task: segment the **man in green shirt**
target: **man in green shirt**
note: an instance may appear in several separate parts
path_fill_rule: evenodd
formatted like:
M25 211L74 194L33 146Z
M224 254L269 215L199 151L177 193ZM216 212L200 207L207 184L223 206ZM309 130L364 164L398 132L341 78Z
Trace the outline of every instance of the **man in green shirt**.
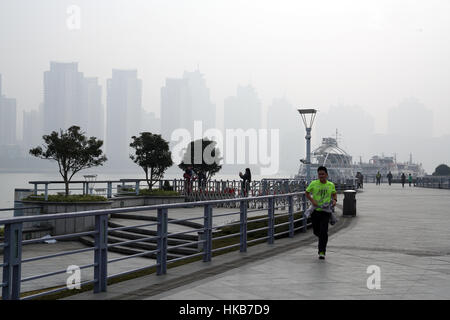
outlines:
M321 166L317 169L319 180L313 180L308 186L305 193L308 199L316 209L314 211L311 215L311 217L313 228L313 232L319 239L318 247L319 255L319 259L325 259L326 248L328 240L328 224L332 213L323 211L320 207L326 203L330 203L334 207L337 201L337 195L335 185L331 182L327 180L328 176L326 167Z

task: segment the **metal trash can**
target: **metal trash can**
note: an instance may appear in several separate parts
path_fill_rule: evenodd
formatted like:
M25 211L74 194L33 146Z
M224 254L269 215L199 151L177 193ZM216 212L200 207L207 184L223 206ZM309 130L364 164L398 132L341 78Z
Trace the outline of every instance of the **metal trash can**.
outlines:
M343 215L344 216L356 216L356 191L354 190L345 190L344 193Z

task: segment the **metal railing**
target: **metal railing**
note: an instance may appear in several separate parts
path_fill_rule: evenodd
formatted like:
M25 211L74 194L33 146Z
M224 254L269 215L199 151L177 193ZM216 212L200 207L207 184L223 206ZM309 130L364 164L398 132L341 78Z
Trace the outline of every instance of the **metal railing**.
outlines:
M162 180L157 180L152 189L159 189L176 191L181 195L185 197L187 201L202 201L224 199L233 199L239 197L269 195L293 192L300 192L305 190L305 181L298 179L270 179L254 180L246 185L242 185L242 180L207 180L201 181L197 180L173 179L166 179ZM108 198L129 195L127 196L139 195L143 187L149 188L145 179L121 179L119 180L85 181L71 181L69 184L69 192L73 193L102 195ZM60 193L66 189L62 188L51 187L56 184L65 184L61 181L30 181L29 183L33 185L33 194L36 196L39 192L43 192L45 200L48 200L48 195L52 192L56 192ZM342 191L346 189L356 189L355 182L343 184L339 183L335 183L337 191ZM73 187L73 185L83 185L79 188Z
M427 176L423 177L418 177L415 183L415 186L420 187L430 188L445 189L450 189L450 176Z
M71 255L86 252L94 252L93 263L82 265L80 269L94 268L94 278L79 285L94 284L94 293L107 291L107 280L139 271L156 268L156 275L166 274L168 264L198 256L202 256L204 262L211 261L213 253L236 247L242 252L247 251L248 244L265 240L270 244L274 243L275 237L283 235L294 236L295 231L299 230L306 231L307 225L306 219L302 216L295 220L294 213L303 212L306 208L305 192L297 192L283 194L231 199L169 204L100 210L21 217L0 220L0 225L4 225L4 241L0 245L3 250L3 262L0 266L3 268L2 293L3 300L16 299L31 299L68 290L63 284L58 288L23 297L21 297L21 284L25 282L49 277L66 273L68 270L59 270L31 276L22 277L22 265L51 258ZM44 240L55 240L72 239L83 236L89 236L94 237L94 246L85 248L39 256L23 259L22 254L23 245L41 243L43 239L22 240L23 223L82 217L95 217L95 228L91 231L53 236ZM147 236L139 239L108 243L108 232L115 230L131 230L139 226L129 226L117 228L111 228L108 224L108 215L115 213L127 213L152 210L157 212L157 222L143 225L156 227L156 236ZM156 248L138 253L108 260L108 249L113 247L132 243L147 242L151 240L156 241ZM116 262L151 255L156 255L156 263L146 266L129 270L115 274L108 274L108 266ZM190 207L203 207L203 215L186 219L168 219L170 209L185 208ZM202 220L202 227L182 232L168 233L168 224L187 220ZM169 246L168 239L175 236L194 232L199 234L198 241ZM174 249L192 245L200 245L202 249L189 255L176 257L172 253ZM219 207L226 202L234 202L239 210L214 215L214 207ZM214 241L233 237L239 237L239 241L230 245L212 248ZM235 215L236 219L232 224L212 225L216 218ZM221 229L232 225L239 225L239 231L232 234L219 235ZM258 221L267 221L267 226L249 230L248 225ZM264 230L268 230L263 236L249 241L249 234ZM248 213L260 211L265 214L257 219L248 219ZM276 218L286 216L288 221L276 224ZM249 210L252 200L259 203L256 209ZM286 230L277 233L277 227L288 226ZM278 209L287 210L287 212L275 214Z

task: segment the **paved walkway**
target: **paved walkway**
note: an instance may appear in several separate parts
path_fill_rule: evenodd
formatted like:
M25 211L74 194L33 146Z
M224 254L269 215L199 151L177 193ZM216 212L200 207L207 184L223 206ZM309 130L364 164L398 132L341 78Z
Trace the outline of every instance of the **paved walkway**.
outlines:
M317 241L310 231L294 238L276 240L274 245L263 244L249 248L247 253L236 252L216 257L209 263L199 262L168 270L167 276L150 276L132 280L108 287L108 292L95 295L89 292L75 296L70 299L281 299L450 299L450 190L428 189L381 185L366 184L364 192L357 195L357 218L341 218L339 231L331 229L326 261L317 260ZM368 278L375 275L367 273L369 265L380 269L380 289L368 289ZM342 195L338 200L342 204Z

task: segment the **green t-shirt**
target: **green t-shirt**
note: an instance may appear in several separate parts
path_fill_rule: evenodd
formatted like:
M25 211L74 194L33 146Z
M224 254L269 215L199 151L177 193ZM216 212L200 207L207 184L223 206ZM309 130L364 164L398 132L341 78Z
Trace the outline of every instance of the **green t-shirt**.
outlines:
M337 192L336 191L335 186L333 182L328 181L325 183L321 183L320 180L313 180L308 186L306 190L307 192L311 193L312 197L318 204L320 206L327 202L331 202L332 200L332 194ZM318 211L322 211L323 210L319 208L315 209Z

